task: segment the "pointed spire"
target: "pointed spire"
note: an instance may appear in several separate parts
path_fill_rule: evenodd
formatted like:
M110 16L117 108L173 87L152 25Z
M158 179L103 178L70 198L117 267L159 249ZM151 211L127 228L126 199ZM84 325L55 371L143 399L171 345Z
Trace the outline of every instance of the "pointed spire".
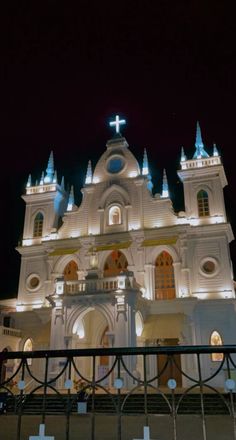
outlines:
M50 154L46 171L46 175L44 179L44 182L47 183L51 183L53 179L54 171L54 164L53 151L51 151Z
M64 176L62 176L61 183L61 189L65 191L65 185Z
M213 156L219 156L219 153L215 143L213 145Z
M27 188L32 186L32 182L31 175L30 173L28 179L26 186Z
M75 205L74 198L74 189L72 184L70 191L67 207L67 211L72 211L73 209L74 203Z
M169 196L168 182L167 179L166 171L164 168L163 173L163 178L162 189L162 193L161 197L164 198L168 198Z
M53 177L53 183L57 183L57 171L55 170Z
M181 149L181 162L187 161L186 160L187 158L186 157L183 146Z
M92 171L91 160L89 160L87 170L85 182L85 184L91 184L92 182Z
M149 173L149 169L148 160L146 148L144 148L143 161L142 171L142 175L148 175Z
M39 185L43 185L44 183L44 172L42 172Z
M204 146L202 139L201 130L199 122L197 120L196 137L195 146L196 150L194 154L193 159L199 159L203 157L209 157L208 153L205 151Z

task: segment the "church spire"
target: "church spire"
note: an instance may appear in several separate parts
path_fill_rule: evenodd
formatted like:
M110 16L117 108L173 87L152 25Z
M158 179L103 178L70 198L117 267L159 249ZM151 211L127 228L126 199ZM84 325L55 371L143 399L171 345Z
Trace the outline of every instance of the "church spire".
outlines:
M193 159L199 159L203 157L209 157L208 153L205 151L204 146L202 139L201 130L199 122L197 121L196 133L196 137L195 146L196 150L194 154Z
M85 184L91 184L92 182L92 171L91 160L89 160L87 170L85 182Z
M67 207L67 211L72 211L73 209L74 203L75 205L74 198L74 189L72 184L70 191Z
M51 183L53 181L54 169L54 164L53 151L51 151L49 158L47 167L46 171L46 175L44 179L44 182L47 183Z
M162 193L161 197L164 198L168 198L169 196L168 182L167 179L166 171L164 168L163 173L163 178L162 189Z
M149 170L148 161L146 148L144 148L143 161L142 171L142 175L149 175Z

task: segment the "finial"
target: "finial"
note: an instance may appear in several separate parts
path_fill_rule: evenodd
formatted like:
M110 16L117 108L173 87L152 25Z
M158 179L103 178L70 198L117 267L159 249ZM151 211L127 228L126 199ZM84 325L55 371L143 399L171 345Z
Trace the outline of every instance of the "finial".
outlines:
M57 171L55 170L53 177L53 183L57 183Z
M51 183L53 181L54 169L54 164L53 151L51 151L50 154L46 171L46 175L44 179L44 182L47 183Z
M122 125L126 124L126 120L124 119L119 119L119 115L116 115L115 120L110 122L109 125L111 126L115 126L115 130L116 134L120 134L120 125Z
M28 179L26 186L27 188L32 186L31 174L29 174Z
M185 148L181 147L181 162L187 161L185 160L187 159L185 154L184 149Z
M169 196L168 182L167 179L166 171L164 168L163 172L163 176L162 191L161 197L164 198L168 198Z
M74 203L75 205L74 200L74 189L72 184L70 191L68 202L67 207L67 211L72 211L73 209Z
M196 150L194 154L193 159L199 159L203 157L209 157L208 153L205 151L204 146L202 139L201 130L199 122L197 121L196 133L196 137L195 146Z
M219 153L215 143L213 145L213 156L219 156Z
M91 160L89 160L87 170L85 182L85 184L91 184L92 182L92 171Z
M142 171L142 175L147 175L149 174L149 170L148 161L146 148L144 148L143 161Z
M65 190L65 183L64 176L62 176L61 183L61 189L64 190Z
M44 183L44 172L42 172L39 185L43 185Z

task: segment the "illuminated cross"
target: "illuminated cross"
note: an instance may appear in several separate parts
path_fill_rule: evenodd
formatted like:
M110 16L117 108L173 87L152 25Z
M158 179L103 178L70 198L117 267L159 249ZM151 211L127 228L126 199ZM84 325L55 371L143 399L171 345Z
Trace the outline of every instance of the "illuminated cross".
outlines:
M45 424L40 424L39 427L39 435L37 436L31 436L30 435L29 440L55 440L55 437L53 436L46 436L45 433Z
M116 121L112 121L108 124L110 124L110 126L115 126L116 132L116 133L120 133L120 125L126 124L126 120L122 119L120 120L118 115L116 115L115 120Z
M150 430L148 426L144 426L144 438L142 439L132 439L135 440L151 440L150 437Z

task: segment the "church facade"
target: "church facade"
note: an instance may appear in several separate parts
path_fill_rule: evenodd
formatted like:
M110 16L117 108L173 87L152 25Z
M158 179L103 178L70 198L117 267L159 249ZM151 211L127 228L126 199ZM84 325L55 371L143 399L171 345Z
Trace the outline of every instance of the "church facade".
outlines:
M234 237L226 216L223 189L227 184L224 168L216 146L207 152L203 143L199 124L197 124L194 156L189 160L182 149L178 175L183 185L185 210L175 213L169 195L167 176L164 170L161 194L153 194L147 154L145 149L141 167L131 151L127 142L120 132L120 126L123 122L117 116L114 122L115 134L107 143L104 151L93 170L89 161L80 207L75 205L73 186L69 192L65 190L64 182L58 183L52 152L49 158L48 165L39 182L33 182L30 175L23 198L26 204L23 239L17 250L21 256L21 264L18 294L14 309L5 312L2 303L2 316L13 331L1 337L1 349L15 350L173 345L208 345L233 344L236 327L235 295L229 245ZM204 366L206 374L211 374L218 367L221 355L204 356ZM194 370L195 366L192 360L179 357L177 362L186 373ZM97 374L104 374L109 367L109 360L102 356L97 365ZM149 365L149 375L155 375L161 368L161 357L158 361L152 360ZM187 379L176 370L175 376L178 386L184 386ZM142 365L136 360L128 367L142 374ZM82 359L81 369L89 374L89 365ZM55 364L51 373L55 375L59 367ZM218 377L215 384L221 386L223 379ZM158 385L165 385L164 375ZM40 363L33 368L40 369Z

